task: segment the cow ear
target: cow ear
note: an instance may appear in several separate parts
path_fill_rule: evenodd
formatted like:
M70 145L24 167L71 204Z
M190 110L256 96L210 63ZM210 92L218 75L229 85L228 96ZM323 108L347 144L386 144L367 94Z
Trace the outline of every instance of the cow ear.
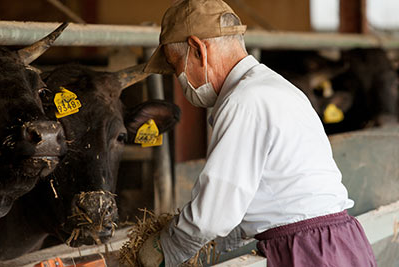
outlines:
M159 132L162 133L171 130L174 126L180 119L180 110L178 106L172 103L162 100L151 100L145 102L138 105L133 108L126 111L124 117L125 125L127 129L129 137L129 142L133 141L136 135L138 129L146 122L151 119L153 119L158 128Z

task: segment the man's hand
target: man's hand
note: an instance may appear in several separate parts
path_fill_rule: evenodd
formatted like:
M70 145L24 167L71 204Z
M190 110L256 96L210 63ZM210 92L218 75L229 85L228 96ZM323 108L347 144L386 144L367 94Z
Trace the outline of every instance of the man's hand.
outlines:
M163 254L160 243L160 233L158 233L150 236L144 243L138 254L139 258L140 265L144 267L159 267L164 265L164 259Z

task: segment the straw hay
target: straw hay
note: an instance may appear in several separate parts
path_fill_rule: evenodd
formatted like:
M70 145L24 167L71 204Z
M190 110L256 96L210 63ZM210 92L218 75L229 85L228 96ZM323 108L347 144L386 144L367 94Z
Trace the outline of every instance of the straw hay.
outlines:
M102 199L104 195L111 195L111 193L102 191L93 191L89 192L80 192L77 202L81 204L86 201L90 203L94 206L98 206L98 213L92 214L80 209L78 205L74 205L72 209L72 215L67 218L73 220L75 227L72 232L70 236L66 241L66 244L70 246L71 242L76 240L80 237L85 238L89 236L94 240L97 245L101 245L102 243L98 235L103 229L105 225L111 224L112 228L111 233L113 235L117 226L113 220L112 216L109 211L102 205L108 201ZM111 205L115 205L112 201Z
M139 266L138 254L144 242L152 235L161 231L175 215L169 214L163 214L158 216L146 209L138 209L144 213L143 219L136 218L137 221L129 231L128 236L129 240L122 247L119 252L120 265ZM204 261L210 264L217 264L220 254L221 253L216 253L215 247L216 243L212 241L202 247L200 251L184 264L180 265L184 267L188 266L197 267L203 266L202 262Z

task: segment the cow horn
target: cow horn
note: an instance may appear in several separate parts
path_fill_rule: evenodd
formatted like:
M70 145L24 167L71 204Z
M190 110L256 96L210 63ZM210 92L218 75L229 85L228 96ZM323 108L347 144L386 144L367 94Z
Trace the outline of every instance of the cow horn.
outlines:
M63 23L56 29L51 33L45 37L31 45L22 49L18 50L18 54L23 63L26 65L30 64L32 62L45 52L59 36L62 32L68 25L70 23L64 22L66 23Z
M119 88L122 90L146 78L149 74L144 72L144 68L145 64L142 64L130 67L129 67L125 69L115 72L116 77L119 82L121 87Z

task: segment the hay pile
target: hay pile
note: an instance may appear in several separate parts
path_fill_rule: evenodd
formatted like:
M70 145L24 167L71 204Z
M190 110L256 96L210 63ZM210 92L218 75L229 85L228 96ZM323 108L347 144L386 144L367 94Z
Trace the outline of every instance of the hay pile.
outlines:
M121 265L135 266L139 266L138 254L143 244L152 234L160 232L175 215L169 214L163 214L158 216L151 212L145 209L140 209L140 211L144 212L143 219L136 218L137 221L130 230L128 234L129 241L124 244L120 250L119 259ZM209 264L217 264L220 254L216 252L215 248L216 244L213 240L204 246L201 250L188 261L180 266L190 266L197 267L202 266L202 262L205 261Z

